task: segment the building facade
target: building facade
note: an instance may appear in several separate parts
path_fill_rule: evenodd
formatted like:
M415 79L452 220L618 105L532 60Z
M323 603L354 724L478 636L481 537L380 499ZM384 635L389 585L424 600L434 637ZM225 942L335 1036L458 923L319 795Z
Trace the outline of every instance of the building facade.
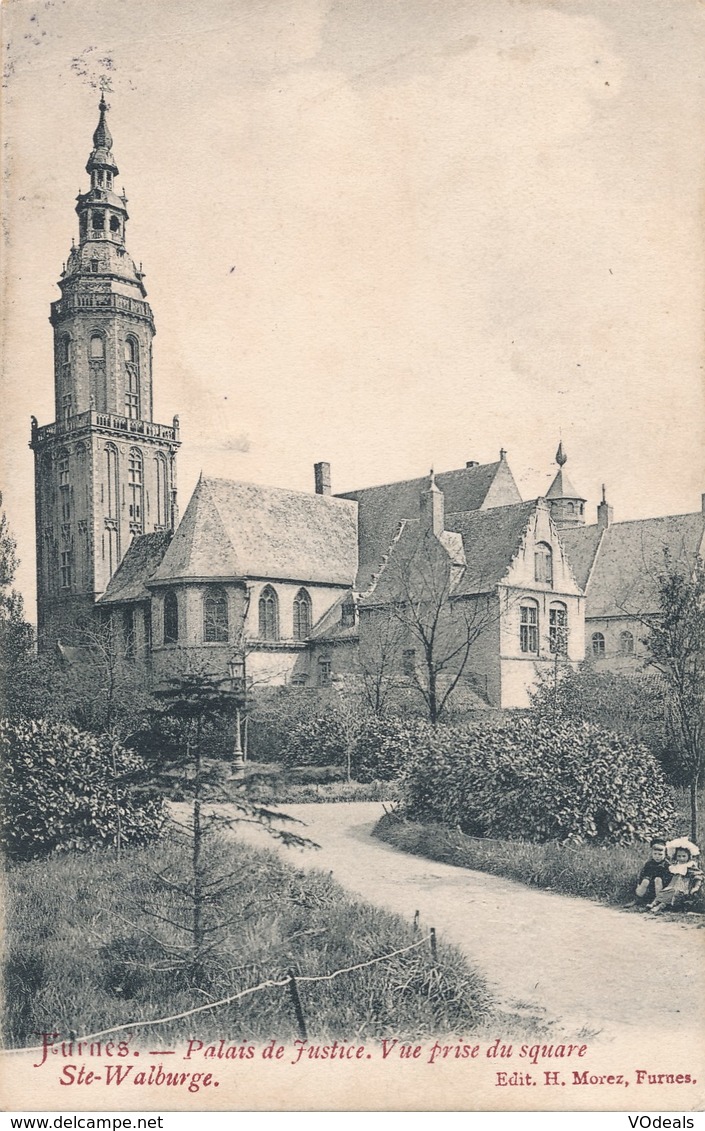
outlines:
M556 454L557 473L544 499L522 501L503 449L498 460L425 477L333 495L330 464L315 464L313 493L201 477L180 523L176 518L176 454L180 442L177 416L169 426L153 422L152 344L155 328L143 278L126 249L127 199L116 191L117 168L102 97L87 170L91 185L77 197L78 236L59 280L61 297L53 303L55 422L41 426L33 419L39 646L85 644L97 620L107 620L126 660L141 664L156 682L192 666L224 679L235 656L245 657L249 683L326 687L339 680L368 687L381 677L411 694L429 680L427 631L434 630L439 694L448 689L474 706L524 707L540 674L559 664L577 665L586 658L597 665L632 671L646 662L645 627L657 610L657 578L666 553L686 568L705 552L705 514L699 513L616 524L604 493L595 524L586 525L586 501L569 481L562 442Z

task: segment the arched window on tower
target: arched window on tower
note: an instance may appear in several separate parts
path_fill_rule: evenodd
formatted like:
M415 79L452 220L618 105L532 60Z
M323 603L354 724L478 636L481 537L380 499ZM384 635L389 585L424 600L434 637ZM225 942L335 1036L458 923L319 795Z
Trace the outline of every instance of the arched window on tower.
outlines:
M294 599L293 610L293 635L295 640L302 641L307 639L311 632L312 616L312 605L311 598L307 591L303 588L299 590Z
M229 638L227 595L223 590L214 588L206 591L203 602L203 636L204 642L217 643L227 642Z
M552 557L552 551L551 546L544 542L540 542L536 544L534 557L535 567L535 581L552 585L553 580Z
M279 628L278 601L276 593L272 587L268 585L263 589L259 599L259 635L261 639L274 641L279 639Z
M117 519L118 515L119 488L118 469L118 449L113 443L107 443L104 450L105 456L105 514L107 518Z
M89 345L89 355L90 387L92 402L98 412L107 412L107 387L105 361L105 340L102 332L96 331L91 334Z
M166 458L161 452L155 456L156 500L156 527L168 528L169 524L168 470Z
M133 448L129 452L128 471L129 511L130 529L133 533L142 533L143 527L143 461L142 454L139 449Z
M163 640L164 644L174 644L178 643L179 635L179 626L178 603L176 593L172 591L168 591L164 596L163 607Z
M66 524L70 522L71 515L70 498L70 472L69 455L68 450L64 449L59 453L58 462L58 473L60 504L61 524Z
M139 372L139 347L136 339L131 336L126 338L124 347L125 369L125 415L130 419L140 419Z

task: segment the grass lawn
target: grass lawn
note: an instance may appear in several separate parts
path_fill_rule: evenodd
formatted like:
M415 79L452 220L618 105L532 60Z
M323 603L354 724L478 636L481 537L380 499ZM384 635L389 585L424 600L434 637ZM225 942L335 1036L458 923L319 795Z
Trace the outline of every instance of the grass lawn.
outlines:
M120 1024L178 1013L231 995L269 979L284 979L290 969L301 975L327 974L419 942L420 935L405 920L354 900L326 874L297 870L270 853L214 837L209 846L209 868L228 879L229 890L210 910L211 922L222 926L210 936L218 941L197 977L188 961L189 932L174 925L189 921L183 897L156 875L184 879L188 874L188 842L175 836L151 848L126 850L119 862L110 851L57 855L48 860L12 866L7 875L7 932L5 952L5 1045L34 1047L42 1030L87 1035ZM329 980L298 984L311 1039L406 1037L485 1032L496 1016L494 1003L483 979L458 952L439 943L436 963L427 943L378 964ZM228 1035L237 1040L292 1040L298 1033L288 987L274 987L179 1022L133 1031L131 1040L182 1041L192 1036L211 1039ZM537 1032L533 1023L517 1019L517 1032Z

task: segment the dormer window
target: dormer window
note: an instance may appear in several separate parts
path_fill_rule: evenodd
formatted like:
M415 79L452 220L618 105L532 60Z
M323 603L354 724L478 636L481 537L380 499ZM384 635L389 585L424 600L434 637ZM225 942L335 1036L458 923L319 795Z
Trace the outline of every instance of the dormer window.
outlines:
M353 601L346 601L341 608L341 627L346 628L350 628L355 626L356 618L356 609Z

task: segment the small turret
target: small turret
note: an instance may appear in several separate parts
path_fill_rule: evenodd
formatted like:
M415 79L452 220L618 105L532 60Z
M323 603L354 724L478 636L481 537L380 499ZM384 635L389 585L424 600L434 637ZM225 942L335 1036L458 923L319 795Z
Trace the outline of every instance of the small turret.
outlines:
M551 517L556 525L560 527L567 527L584 525L585 519L584 513L585 499L577 494L564 469L567 459L561 440L556 453L555 460L558 466L558 471L548 491L545 496L551 508Z

